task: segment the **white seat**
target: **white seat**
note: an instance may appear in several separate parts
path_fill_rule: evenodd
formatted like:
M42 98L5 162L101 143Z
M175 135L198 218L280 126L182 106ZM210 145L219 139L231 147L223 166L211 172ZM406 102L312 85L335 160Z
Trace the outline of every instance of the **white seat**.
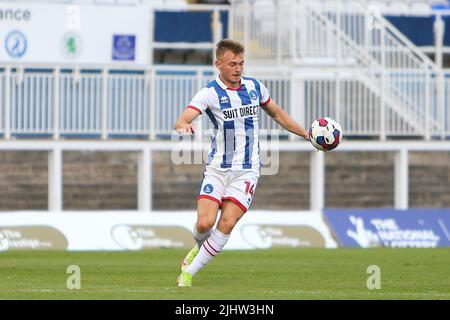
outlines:
M394 1L389 4L388 10L388 14L393 14L397 15L408 14L410 13L410 8L408 4L407 3Z
M390 10L388 4L383 1L371 1L368 6L372 8L377 8L378 11L379 9L380 14L389 14Z
M165 0L164 2L164 6L170 8L180 9L187 8L188 4L185 0Z
M137 5L141 3L141 0L116 0L116 4L129 5Z
M115 0L93 0L93 3L97 4L108 5L113 5L115 4Z
M423 3L416 2L418 3L411 3L410 12L415 15L423 15L427 16L431 14L432 12L430 4L425 3L421 2Z

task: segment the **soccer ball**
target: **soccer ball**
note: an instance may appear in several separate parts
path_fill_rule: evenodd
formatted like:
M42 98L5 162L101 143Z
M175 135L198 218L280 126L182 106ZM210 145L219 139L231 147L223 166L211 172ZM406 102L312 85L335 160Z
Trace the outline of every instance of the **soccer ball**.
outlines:
M323 117L325 118L320 118L314 121L311 125L309 132L310 141L315 148L322 151L330 151L336 148L342 140L343 136L343 132L341 127L334 119L327 117Z

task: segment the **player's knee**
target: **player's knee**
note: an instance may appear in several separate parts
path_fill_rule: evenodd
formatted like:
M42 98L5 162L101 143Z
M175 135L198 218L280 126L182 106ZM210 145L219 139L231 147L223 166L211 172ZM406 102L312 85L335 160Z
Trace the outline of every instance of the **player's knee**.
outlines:
M210 221L210 219L205 218L202 218L198 219L196 227L197 227L197 231L200 233L204 233L208 231L213 227L214 223L213 221Z

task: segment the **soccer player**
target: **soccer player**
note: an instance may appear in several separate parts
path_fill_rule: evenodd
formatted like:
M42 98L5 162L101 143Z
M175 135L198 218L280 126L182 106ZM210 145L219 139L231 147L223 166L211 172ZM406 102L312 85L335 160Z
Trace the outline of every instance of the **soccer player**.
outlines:
M178 286L191 286L193 276L221 251L226 244L234 227L248 209L252 201L259 176L260 165L258 135L258 108L262 109L285 129L308 140L308 132L296 122L269 96L269 92L261 82L253 78L242 76L244 67L244 46L235 41L228 39L218 42L216 48L216 58L215 65L219 72L218 77L197 93L182 114L175 123L175 130L182 134L194 134L196 130L192 124L193 120L202 113L206 114L213 124L215 133L212 141L198 197L197 220L193 229L193 235L197 245L190 251L182 262L181 273L177 280ZM216 228L212 230L217 220L219 208L221 212Z

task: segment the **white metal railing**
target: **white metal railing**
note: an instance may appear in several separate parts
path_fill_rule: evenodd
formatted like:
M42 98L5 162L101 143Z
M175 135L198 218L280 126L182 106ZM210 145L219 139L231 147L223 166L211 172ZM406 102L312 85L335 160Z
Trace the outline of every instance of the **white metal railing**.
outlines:
M107 104L104 108L106 114L107 122L106 126L107 130L110 134L144 134L149 132L150 126L148 109L146 103L149 92L146 88L148 82L145 75L115 75L107 79Z
M7 104L7 95L9 96L7 88L7 79L10 79L9 78L5 72L1 72L0 75L0 125L0 129L3 133L5 130L5 110L7 105L9 105L9 101Z
M118 136L129 137L142 136L152 139L171 134L174 123L194 94L215 77L214 69L210 68L168 68L159 67L151 70L134 71L130 73L113 73L106 70L74 71L45 69L39 71L19 70L8 68L0 70L0 133L8 140L11 136L30 135L47 135L56 139L62 136L79 136L90 135L105 138ZM392 109L387 109L384 118L380 117L381 101L379 88L364 77L362 70L343 72L336 68L321 72L279 70L254 68L249 73L263 82L268 88L272 98L305 127L317 118L323 116L331 116L338 120L345 130L347 136L417 136L417 131L410 124L414 119L407 121ZM450 104L450 72L441 78L437 77L430 78L428 84L423 78L415 78L398 90L405 90L414 100L415 105L423 104L424 96L419 93L429 86L429 118L439 119L439 126L427 126L426 136L444 138L450 135L450 110L441 106ZM260 117L260 128L265 129L279 128L277 124L262 111ZM203 130L209 127L208 117L201 117Z
M345 129L347 135L358 136L405 136L418 137L417 129L408 124L413 121L419 122L421 119L413 118L406 121L404 117L399 117L397 112L388 108L383 120L380 116L381 103L378 88L370 87L368 80L363 78L359 71L345 75L332 76L327 79L322 76L304 77L305 105L306 125L319 116L327 114L337 119ZM450 136L450 110L441 106L450 106L450 73L445 73L442 78L434 77L429 80L429 106L430 118L439 120L439 125L424 127L420 135L443 139ZM412 80L404 87L415 100L417 105L425 103L419 99L425 99L425 95L419 94L427 84L424 79L417 78ZM413 117L419 117L420 113L413 113ZM441 86L441 90L436 89Z
M52 128L53 105L52 86L53 81L50 74L35 73L37 74L17 75L11 75L5 79L7 88L5 88L6 98L9 102L9 109L2 108L4 113L10 116L5 119L10 132L29 133L45 133ZM7 92L8 88L10 93Z
M77 74L72 74L64 73L55 75L55 81L58 85L58 88L55 88L55 99L58 103L58 117L55 123L54 129L58 134L75 133L83 134L94 133L101 128L103 99L102 90L103 83L101 75L97 74L88 74L81 76Z
M212 67L187 67L183 68L159 67L149 70L125 72L111 72L107 70L79 70L43 69L27 70L9 67L0 70L0 131L6 139L14 136L44 134L58 138L62 136L75 136L82 137L87 135L100 136L105 139L116 136L147 136L152 139L161 136L169 136L173 129L174 122L184 109L197 91L216 77ZM273 97L289 109L289 93L290 79L286 77L264 75L261 79L271 91ZM261 119L261 128L271 129L277 125L263 113ZM209 126L208 117L202 117L204 129Z

